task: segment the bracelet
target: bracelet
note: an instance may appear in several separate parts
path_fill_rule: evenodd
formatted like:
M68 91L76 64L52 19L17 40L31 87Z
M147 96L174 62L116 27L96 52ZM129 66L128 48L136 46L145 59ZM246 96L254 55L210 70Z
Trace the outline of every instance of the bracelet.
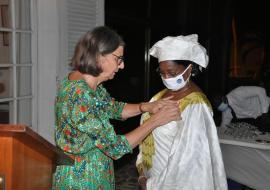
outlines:
M142 175L138 177L138 184L142 184L140 182L140 180L144 178L144 179L148 179L144 176Z
M144 112L142 108L143 103L140 103L139 105L139 109L142 114Z

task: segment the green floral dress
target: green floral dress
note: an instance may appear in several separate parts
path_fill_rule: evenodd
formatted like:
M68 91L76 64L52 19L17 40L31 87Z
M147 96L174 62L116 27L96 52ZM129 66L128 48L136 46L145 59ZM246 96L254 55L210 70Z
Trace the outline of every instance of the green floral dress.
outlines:
M121 113L125 104L121 102L114 101L103 86L99 85L95 91L90 88L85 81L81 80L75 81L71 81L65 78L62 82L59 88L55 104L56 123L55 134L56 145L61 148L65 153L76 159L73 166L63 165L57 166L56 170L53 177L53 190L66 190L70 189L75 190L115 190L113 159L117 159L126 154L132 152L132 149L124 135L116 135L112 125L110 124L109 119L121 119Z

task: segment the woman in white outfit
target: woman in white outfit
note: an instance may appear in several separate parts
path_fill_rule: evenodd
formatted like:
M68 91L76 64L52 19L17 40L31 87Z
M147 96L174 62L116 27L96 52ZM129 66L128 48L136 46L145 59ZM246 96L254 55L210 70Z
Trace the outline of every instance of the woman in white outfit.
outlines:
M166 89L159 92L150 100L155 101L167 97L173 96L173 100L180 100L181 120L171 122L154 130L140 145L140 150L136 164L140 175L138 181L143 189L152 190L227 190L227 184L222 157L211 106L206 96L196 84L191 81L190 77L201 71L201 67L206 68L208 63L208 58L205 48L198 43L198 37L195 33L187 36L167 37L157 42L150 50L150 54L158 59L159 65L158 69ZM146 112L141 119L142 124L152 116Z

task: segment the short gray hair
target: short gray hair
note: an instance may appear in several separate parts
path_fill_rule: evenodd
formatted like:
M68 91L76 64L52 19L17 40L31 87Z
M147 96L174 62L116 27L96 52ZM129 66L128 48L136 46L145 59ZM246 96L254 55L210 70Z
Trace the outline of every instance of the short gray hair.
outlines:
M70 64L73 70L77 70L84 74L89 74L96 77L102 72L103 72L100 65L98 61L99 56L109 54L113 52L120 46L124 46L125 44L121 36L114 31L108 27L104 26L100 26L95 28L91 31L89 31L80 39L76 45L74 54Z

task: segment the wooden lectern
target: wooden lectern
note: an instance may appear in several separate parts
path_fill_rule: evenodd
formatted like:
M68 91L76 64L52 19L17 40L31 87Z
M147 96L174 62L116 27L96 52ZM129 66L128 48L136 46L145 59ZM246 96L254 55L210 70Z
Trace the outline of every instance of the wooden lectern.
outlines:
M52 183L52 175L55 169L56 165L66 164L69 165L73 164L74 162L71 158L67 156L59 149L50 143L42 137L36 133L28 127L23 125L4 125L0 124L0 190L47 190L51 189Z

